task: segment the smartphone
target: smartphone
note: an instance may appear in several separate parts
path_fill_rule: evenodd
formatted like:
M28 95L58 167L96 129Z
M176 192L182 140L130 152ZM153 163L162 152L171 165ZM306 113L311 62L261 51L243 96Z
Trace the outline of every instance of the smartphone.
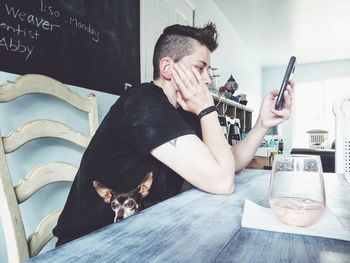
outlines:
M275 107L276 110L281 110L283 106L284 102L284 92L289 82L293 77L293 76L295 69L296 61L296 57L294 56L292 56L289 61L288 66L286 70L278 96L276 100Z

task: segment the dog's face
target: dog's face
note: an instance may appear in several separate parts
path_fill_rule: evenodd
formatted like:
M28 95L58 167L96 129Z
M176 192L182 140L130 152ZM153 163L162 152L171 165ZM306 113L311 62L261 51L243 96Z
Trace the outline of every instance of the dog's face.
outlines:
M112 209L115 213L114 222L116 222L120 220L128 217L134 214L139 211L142 201L142 199L148 195L153 181L153 175L150 171L145 177L138 187L128 192L116 192L100 183L96 181L93 181L93 185L98 194L103 198L104 202L109 203Z

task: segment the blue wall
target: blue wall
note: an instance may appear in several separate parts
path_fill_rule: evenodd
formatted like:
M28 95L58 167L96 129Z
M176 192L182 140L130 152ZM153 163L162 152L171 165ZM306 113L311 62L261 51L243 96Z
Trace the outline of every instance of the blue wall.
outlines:
M52 118L62 122L67 123L77 130L83 129L84 133L88 134L90 129L86 120L87 114L70 107L67 103L58 100L46 95L26 95L7 103L0 104L0 131L2 135L6 135L10 131L19 127L20 124L35 118ZM16 183L27 174L31 167L52 161L65 161L73 163L78 166L84 149L77 147L72 147L58 140L48 139L43 143L44 147L39 149L40 143L33 141L26 144L17 151L9 156L9 164L12 175L13 182ZM32 198L21 204L20 208L23 214L23 218L27 235L35 231L36 225L48 214L64 206L70 185L66 183L62 185L52 185L38 191ZM83 96L86 96L93 91L97 98L100 121L106 115L111 105L117 100L117 96L100 92L72 86L67 86L72 90ZM7 256L5 242L2 227L0 221L0 262L7 262ZM0 72L0 83L2 84L9 80L15 80L18 75L2 72ZM53 247L55 241L50 243L46 249Z

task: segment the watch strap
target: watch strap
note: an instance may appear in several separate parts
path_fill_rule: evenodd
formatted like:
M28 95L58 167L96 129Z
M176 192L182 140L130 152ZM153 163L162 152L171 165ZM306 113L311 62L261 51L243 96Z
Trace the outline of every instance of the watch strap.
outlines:
M214 111L218 112L217 108L215 106L211 106L209 107L208 107L202 110L198 115L199 119L200 119L206 115Z

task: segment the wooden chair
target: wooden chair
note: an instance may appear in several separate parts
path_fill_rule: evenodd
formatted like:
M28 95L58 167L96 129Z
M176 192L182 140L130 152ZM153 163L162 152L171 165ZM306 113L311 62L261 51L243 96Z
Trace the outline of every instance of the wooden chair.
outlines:
M1 135L0 146L0 204L1 210L0 214L7 246L8 258L9 262L21 262L38 254L48 241L53 237L52 230L56 223L61 211L54 212L42 220L38 226L36 232L31 234L27 239L19 206L19 204L26 200L42 187L52 183L67 181L73 181L77 169L74 165L62 162L54 162L35 167L21 180L15 185L13 184L8 163L7 155L12 152L17 150L23 145L32 140L43 138L58 138L86 148L92 136L95 132L99 124L96 98L92 93L86 98L82 97L68 89L65 85L47 76L33 74L29 74L17 78L14 82L10 81L0 86L0 101L1 103L13 100L23 95L33 93L38 93L51 95L66 102L72 106L80 110L88 113L88 117L90 134L86 135L73 129L69 126L60 122L53 120L33 120L25 123L16 130L4 136Z
M348 182L350 183L350 93L344 95L337 99L333 105L333 111L335 115L336 121L336 127L335 156L335 165L336 173L343 174Z

